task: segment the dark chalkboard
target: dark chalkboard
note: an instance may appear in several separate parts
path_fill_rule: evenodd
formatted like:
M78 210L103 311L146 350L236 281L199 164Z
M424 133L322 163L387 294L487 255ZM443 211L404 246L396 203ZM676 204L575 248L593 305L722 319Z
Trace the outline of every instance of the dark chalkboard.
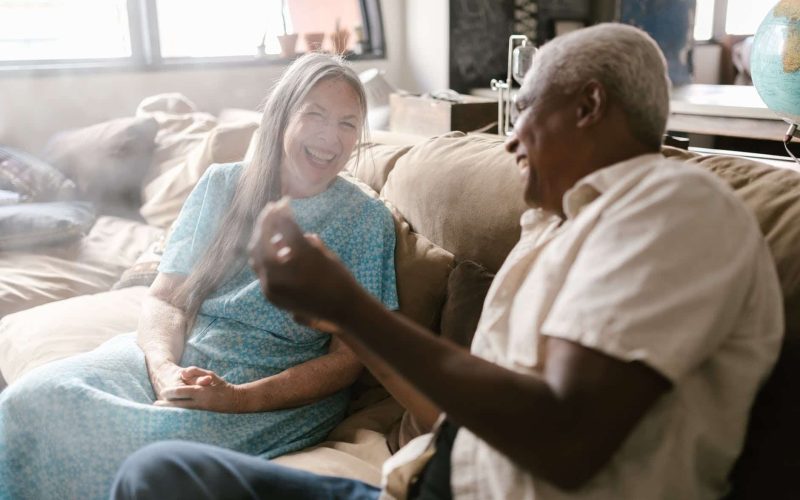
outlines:
M463 93L472 88L488 87L492 77L505 79L507 68L507 54L508 38L512 33L514 22L514 0L450 0L449 77L449 87Z

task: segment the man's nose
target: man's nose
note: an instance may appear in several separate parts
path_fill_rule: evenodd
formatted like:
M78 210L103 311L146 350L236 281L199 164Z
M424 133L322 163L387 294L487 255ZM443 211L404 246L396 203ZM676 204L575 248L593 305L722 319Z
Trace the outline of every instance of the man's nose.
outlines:
M505 144L505 150L509 153L515 153L519 143L516 133L511 132L513 133L506 139Z

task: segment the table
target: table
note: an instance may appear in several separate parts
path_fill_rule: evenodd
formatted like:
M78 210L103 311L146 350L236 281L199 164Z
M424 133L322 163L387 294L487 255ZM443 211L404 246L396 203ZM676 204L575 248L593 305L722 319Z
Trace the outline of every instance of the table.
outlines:
M668 118L667 130L673 132L774 141L781 141L789 125L768 109L753 86L690 84L673 88L670 102L670 114ZM496 98L496 93L486 87L470 91L472 95Z
M766 107L753 86L691 84L674 88L670 102L670 115L668 119L667 129L672 132L683 132L696 134L778 141L782 140L789 125Z

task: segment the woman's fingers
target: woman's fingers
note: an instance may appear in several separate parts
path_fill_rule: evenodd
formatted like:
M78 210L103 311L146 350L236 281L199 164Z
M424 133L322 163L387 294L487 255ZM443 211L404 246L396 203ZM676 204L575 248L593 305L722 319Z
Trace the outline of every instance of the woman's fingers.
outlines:
M187 385L185 386L178 386L166 388L161 392L161 399L169 401L180 400L195 399L196 396L200 387L193 385Z

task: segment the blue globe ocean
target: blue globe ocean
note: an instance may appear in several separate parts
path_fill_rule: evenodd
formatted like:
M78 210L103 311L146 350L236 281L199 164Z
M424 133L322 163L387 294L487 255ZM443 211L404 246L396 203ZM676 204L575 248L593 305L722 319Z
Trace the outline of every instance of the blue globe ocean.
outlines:
M800 0L782 0L769 12L760 25L754 39L751 57L751 71L754 86L767 106L787 121L800 124Z

